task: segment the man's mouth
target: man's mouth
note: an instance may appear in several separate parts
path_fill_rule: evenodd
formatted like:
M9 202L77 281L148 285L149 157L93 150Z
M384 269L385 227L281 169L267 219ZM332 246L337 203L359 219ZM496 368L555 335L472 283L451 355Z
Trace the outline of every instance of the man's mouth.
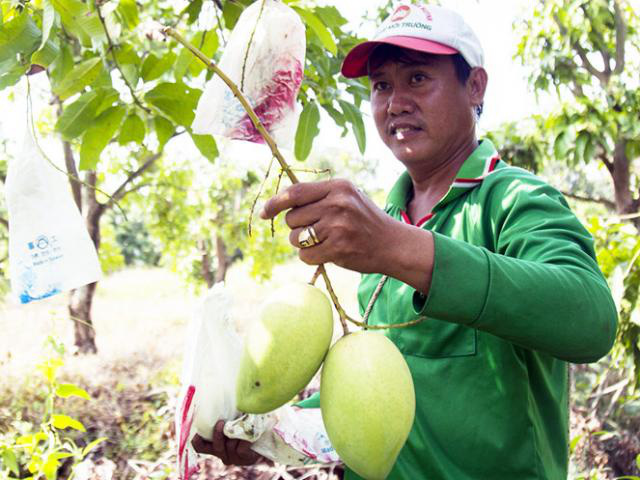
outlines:
M409 125L399 125L397 126L391 126L390 131L391 135L399 140L402 140L412 133L421 130L421 128L415 126Z

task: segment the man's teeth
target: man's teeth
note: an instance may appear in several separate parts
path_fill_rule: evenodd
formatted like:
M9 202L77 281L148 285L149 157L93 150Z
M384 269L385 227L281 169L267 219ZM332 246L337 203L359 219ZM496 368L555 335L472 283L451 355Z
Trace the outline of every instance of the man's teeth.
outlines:
M406 133L415 129L411 127L400 127L395 129L394 133L397 139L401 140L405 138L405 133Z

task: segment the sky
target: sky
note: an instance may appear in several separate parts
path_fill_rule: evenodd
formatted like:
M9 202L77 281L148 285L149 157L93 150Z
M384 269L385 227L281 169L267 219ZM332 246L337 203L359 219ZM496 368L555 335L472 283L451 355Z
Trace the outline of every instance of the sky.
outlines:
M524 118L539 108L526 80L526 72L513 57L518 42L511 27L528 3L524 0L441 0L443 5L454 9L461 13L480 39L485 55L485 67L488 72L489 80L485 101L485 107L479 129L489 130L506 121ZM402 170L402 166L392 156L379 139L371 118L369 104L362 106L367 132L367 150L363 158L377 160L379 164L380 188L387 189ZM9 98L9 88L0 92L0 137L23 138L25 128L25 82L23 81L15 91L12 102ZM376 27L374 23L362 23L363 13L368 12L373 13L377 7L386 2L382 0L317 0L318 5L335 5L349 21L362 38L372 35ZM355 138L351 135L339 140L339 130L327 115L323 115L320 137L314 143L315 152L321 153L324 146L336 147L358 155ZM38 82L43 81L43 75L31 76L34 89L38 91ZM44 104L35 103L35 115ZM183 147L176 147L178 152Z

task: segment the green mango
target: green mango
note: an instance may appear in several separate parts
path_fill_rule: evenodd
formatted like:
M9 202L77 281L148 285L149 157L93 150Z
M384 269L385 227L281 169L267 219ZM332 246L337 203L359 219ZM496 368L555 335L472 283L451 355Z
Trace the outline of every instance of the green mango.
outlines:
M391 470L411 430L415 415L415 394L412 376L404 358L393 342L381 333L370 331L362 331L344 336L329 350L322 369L320 395L322 418L330 440L337 453L347 466L367 480L384 480Z
M246 334L237 382L237 407L242 413L265 413L273 410L288 402L307 385L318 370L329 348L333 332L333 318L331 305L326 295L314 286L302 283L295 283L279 289L271 294L263 305L259 318L250 325Z

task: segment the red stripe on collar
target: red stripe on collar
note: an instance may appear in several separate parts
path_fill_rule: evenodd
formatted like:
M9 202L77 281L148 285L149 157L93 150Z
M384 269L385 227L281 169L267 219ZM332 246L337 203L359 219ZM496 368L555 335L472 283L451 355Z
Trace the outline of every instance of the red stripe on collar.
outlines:
M487 159L486 165L484 170L481 176L474 178L456 178L454 182L455 183L472 184L481 182L487 174L493 172L500 158L498 154Z
M417 222L415 225L413 224L405 211L401 210L401 215L402 219L406 224L415 226L420 227L430 219L434 216L434 213L430 213L419 220Z

